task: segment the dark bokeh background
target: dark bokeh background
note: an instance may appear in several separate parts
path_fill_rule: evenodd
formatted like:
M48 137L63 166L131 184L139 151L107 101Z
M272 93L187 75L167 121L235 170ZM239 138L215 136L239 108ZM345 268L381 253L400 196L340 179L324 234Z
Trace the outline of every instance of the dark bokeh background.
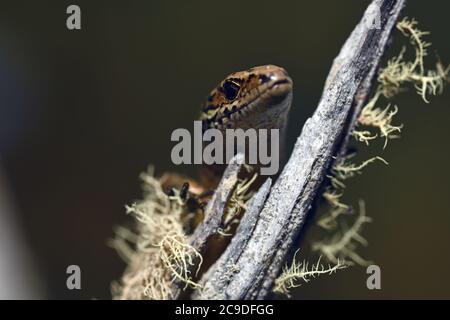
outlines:
M35 259L34 270L44 284L47 298L110 298L110 282L120 276L124 266L114 251L106 246L114 225L125 222L124 205L140 196L139 172L152 162L159 172L174 168L170 161L170 132L179 127L191 128L193 120L198 116L200 103L212 87L230 72L269 62L285 67L295 82L289 141L291 148L304 121L315 109L332 60L361 16L368 1L258 1L75 1L82 8L82 31L67 31L65 8L74 2L58 1L2 1L0 8L0 157L18 211L17 218ZM353 202L362 197L366 200L368 211L375 221L363 232L371 244L360 252L382 266L382 291L367 291L365 269L357 267L343 271L332 277L323 277L295 291L298 298L450 298L450 207L449 138L450 94L448 89L443 95L432 99L432 104L426 105L412 92L402 94L398 101L400 109L398 120L406 125L401 140L392 141L384 152L378 147L360 147L362 158L379 153L390 162L389 168L378 163L365 170L365 174L351 181L346 198ZM432 31L433 47L446 62L450 62L450 50L448 16L450 5L447 1L409 1L404 14L417 18L425 29ZM71 264L80 264L82 272L82 291L67 291L65 268ZM192 172L192 168L175 168L180 171Z

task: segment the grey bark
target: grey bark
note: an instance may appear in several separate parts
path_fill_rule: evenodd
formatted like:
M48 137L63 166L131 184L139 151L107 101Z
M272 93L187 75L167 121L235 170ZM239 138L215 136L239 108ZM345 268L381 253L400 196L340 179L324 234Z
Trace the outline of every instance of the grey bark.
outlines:
M270 181L263 185L242 220L236 234L224 253L201 279L204 289L200 292L194 293L193 298L212 299L264 299L270 294L273 284L288 256L300 231L334 156L339 155L346 147L349 137L361 108L369 95L375 75L388 45L389 40L406 0L374 0L366 10L362 19L349 37L334 61L318 106L313 116L306 121L289 160L278 179L270 190ZM373 21L380 22L378 29L369 27Z
M204 253L205 247L208 239L212 236L218 233L223 219L225 208L237 185L239 174L243 168L244 158L244 154L238 154L232 159L224 172L220 182L215 191L211 199L208 203L205 209L205 216L203 222L197 227L192 235L188 238L188 242L198 253ZM175 280L171 288L174 299L178 299L182 297L184 284L180 280ZM194 273L200 261L196 261L195 263L191 264L188 271Z
M232 158L222 177L220 182L206 208L204 221L198 226L188 240L190 245L201 253L209 237L217 233L219 230L223 218L224 210L235 188L238 181L238 175L242 167L244 160L244 155L238 154L233 158Z

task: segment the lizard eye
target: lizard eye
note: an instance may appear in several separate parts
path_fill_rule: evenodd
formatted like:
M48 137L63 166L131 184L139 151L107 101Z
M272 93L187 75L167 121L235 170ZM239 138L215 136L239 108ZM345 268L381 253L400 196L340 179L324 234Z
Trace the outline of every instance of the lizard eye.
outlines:
M234 82L230 81L226 81L223 85L222 87L225 95L228 100L234 100L237 96L239 92L240 88L240 86Z

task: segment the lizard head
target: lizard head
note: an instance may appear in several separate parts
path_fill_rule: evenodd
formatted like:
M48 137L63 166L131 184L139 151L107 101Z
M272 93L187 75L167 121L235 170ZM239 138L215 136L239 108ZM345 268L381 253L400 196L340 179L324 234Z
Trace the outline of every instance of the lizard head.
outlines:
M232 128L240 128L244 129L251 128L278 128L284 124L289 110L292 98L292 80L283 68L272 65L265 65L256 67L243 71L233 73L228 76L212 91L203 107L201 117L204 129L213 128L221 129Z

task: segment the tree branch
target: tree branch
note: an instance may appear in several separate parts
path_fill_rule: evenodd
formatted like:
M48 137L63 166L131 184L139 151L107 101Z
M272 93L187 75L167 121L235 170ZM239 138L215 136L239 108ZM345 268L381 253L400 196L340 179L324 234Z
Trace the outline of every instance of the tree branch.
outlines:
M244 160L244 154L237 154L230 162L224 173L220 182L205 210L205 215L204 222L200 224L189 238L189 244L198 251L201 253L209 237L217 233L220 227L223 217L225 208L235 188L238 181L238 175L242 167Z
M202 223L197 227L192 235L188 239L188 243L198 252L202 254L204 253L207 242L210 237L218 233L222 222L226 206L235 189L238 182L238 177L243 167L244 159L244 154L238 154L232 158L223 175L220 182L215 191L211 199L208 203L205 209L205 217ZM179 280L175 280L171 287L173 299L178 299L182 297L184 283ZM197 261L188 267L190 273L194 273L201 261Z
M267 197L270 181L263 185L241 222L236 234L224 253L202 278L201 282L204 289L192 298L221 299L262 299L269 295L274 282L301 229L327 171L335 156L345 149L361 108L367 99L377 70L388 45L388 42L406 0L374 0L342 48L332 67L319 104L313 116L306 121L289 160ZM376 21L379 12L379 29L369 28L370 22ZM266 198L264 205L260 203Z

